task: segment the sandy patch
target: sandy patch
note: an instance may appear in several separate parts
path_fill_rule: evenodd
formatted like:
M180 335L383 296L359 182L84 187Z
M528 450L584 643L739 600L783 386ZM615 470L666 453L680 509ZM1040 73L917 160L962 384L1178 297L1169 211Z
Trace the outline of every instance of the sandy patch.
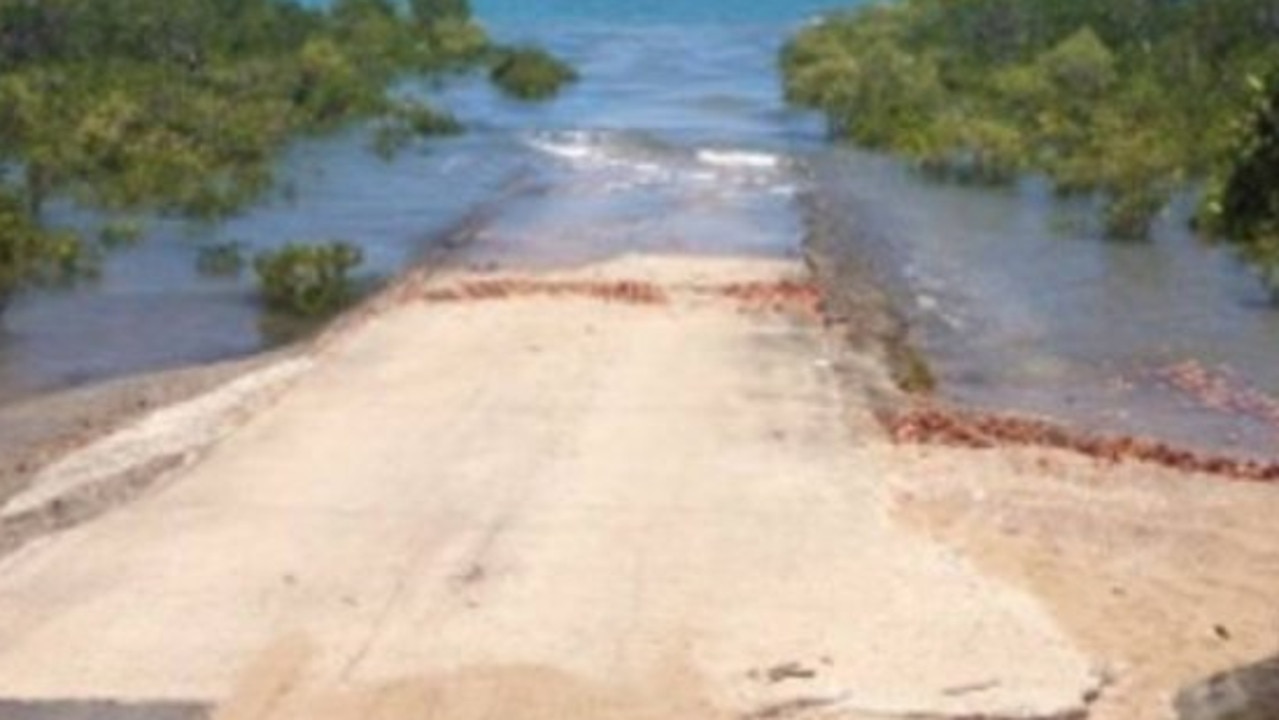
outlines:
M890 475L899 515L927 534L953 545L984 567L1032 591L1050 607L1070 633L1106 663L1112 682L1090 716L1094 720L1163 720L1172 717L1172 698L1178 689L1225 669L1256 661L1279 650L1279 487L1222 481L1217 477L1187 474L1146 464L1100 462L1064 452L1030 449L961 450L940 448L897 448L897 471Z

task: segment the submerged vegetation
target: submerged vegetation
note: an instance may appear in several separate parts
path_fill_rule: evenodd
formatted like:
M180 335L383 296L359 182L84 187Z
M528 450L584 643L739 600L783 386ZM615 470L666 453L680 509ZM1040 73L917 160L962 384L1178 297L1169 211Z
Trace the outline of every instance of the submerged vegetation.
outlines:
M226 215L258 196L271 180L271 163L282 144L298 133L328 129L355 118L387 113L395 107L385 91L400 73L439 71L475 60L488 49L485 35L456 8L439 9L444 3L414 3L409 14L387 0L337 0L327 12L276 0L242 0L212 3L199 0L118 0L107 4L93 0L0 0L0 152L21 171L18 186L34 216L52 192L68 191L85 200L109 207L148 207L202 216Z
M63 196L112 211L147 211L218 220L241 209L272 187L274 162L280 149L295 136L333 129L355 120L375 118L374 146L388 153L419 136L457 133L462 127L452 116L420 101L395 97L388 91L397 78L484 67L502 57L471 18L467 0L335 0L318 9L292 0L0 0L0 298L25 283L45 279L56 269L74 270L89 244L44 228L40 212L50 197ZM99 239L113 241L135 235L130 228L106 228Z
M391 159L395 153L419 137L439 136L459 134L463 131L463 126L454 116L425 104L410 100L402 100L391 105L375 127L373 139L373 148L378 155L385 159Z
M90 272L94 268L92 255L85 251L82 241L73 234L45 230L37 226L27 214L21 198L11 192L0 190L0 312L4 309L15 291L26 284L64 281Z
M501 51L491 69L490 76L495 85L508 95L522 100L543 100L554 96L567 84L574 82L579 78L576 71L564 62L543 50L533 47L523 47Z
M323 316L339 310L349 303L354 294L350 272L362 263L362 252L356 247L342 240L318 244L293 243L274 251L263 252L255 258L254 265L267 306L273 310L305 317Z
M1268 0L903 0L835 15L799 32L781 54L788 100L826 113L833 134L865 146L901 153L931 171L976 182L1005 183L1028 171L1046 174L1061 194L1094 193L1105 199L1104 226L1112 238L1142 238L1176 189L1203 179L1210 187L1200 220L1240 244L1269 280L1279 286L1279 202L1274 201L1279 175L1275 170L1274 97L1267 116L1255 100L1260 80L1279 69L1279 6ZM1267 207L1241 197L1271 197Z

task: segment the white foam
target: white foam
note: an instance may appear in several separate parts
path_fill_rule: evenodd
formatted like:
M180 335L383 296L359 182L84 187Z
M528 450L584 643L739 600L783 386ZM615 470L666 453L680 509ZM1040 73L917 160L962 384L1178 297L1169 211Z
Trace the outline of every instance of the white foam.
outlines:
M730 150L700 149L693 156L644 147L608 133L584 131L541 133L524 138L528 146L585 172L591 188L607 193L619 193L652 186L690 185L702 188L712 185L727 193L747 191L757 191L767 194L792 195L795 187L789 183L777 188L779 177L775 171L784 162L780 156L767 153Z
M697 154L698 160L705 164L719 167L759 169L773 169L778 167L781 161L779 157L773 154L742 151L699 150Z
M562 140L542 139L529 139L529 144L536 149L551 155L570 161L587 162L601 159L603 154L599 147L590 143L589 138L573 136L569 136Z

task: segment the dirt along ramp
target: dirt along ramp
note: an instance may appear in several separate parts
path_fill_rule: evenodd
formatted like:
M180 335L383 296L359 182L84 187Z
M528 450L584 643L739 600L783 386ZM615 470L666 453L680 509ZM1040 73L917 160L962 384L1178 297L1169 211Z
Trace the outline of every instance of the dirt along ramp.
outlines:
M982 575L960 556L895 524L882 480L892 461L866 402L836 377L835 361L849 363L868 385L886 382L875 363L846 358L814 319L816 295L791 261L629 257L567 273L513 276L456 273L399 289L388 305L325 345L285 396L162 487L101 519L44 539L0 562L0 708L22 718L155 718L213 716L227 720L536 718L1081 717L1099 687L1098 671L1029 594Z

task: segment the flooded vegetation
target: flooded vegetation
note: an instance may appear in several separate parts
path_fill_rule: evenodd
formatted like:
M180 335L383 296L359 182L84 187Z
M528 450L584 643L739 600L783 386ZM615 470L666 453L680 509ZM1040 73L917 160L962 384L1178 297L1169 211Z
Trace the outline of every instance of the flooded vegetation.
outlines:
M371 123L372 145L383 160L411 147L416 139L458 134L463 127L452 115L397 87L403 77L424 81L492 65L495 83L530 100L554 97L572 70L542 49L503 49L491 43L464 0L416 0L403 6L388 0L339 0L321 5L255 0L229 4L136 0L108 5L78 0L54 0L46 3L0 2L0 160L6 163L0 186L0 310L22 289L95 278L106 253L143 241L146 223L175 217L216 223L245 209L275 189L281 150L300 139ZM350 295L346 273L360 263L363 253L337 239L341 252L304 246L321 238L289 237L290 247L261 255L254 262L268 308L281 313L314 316L339 310ZM196 267L204 274L234 275L246 264L237 242L225 241L202 247ZM66 227L50 204L60 200L97 211L96 228Z
M1047 175L1059 195L1097 195L1105 236L1117 239L1146 239L1154 219L1186 180L1206 180L1208 186L1197 220L1198 225L1242 246L1267 283L1277 269L1272 254L1257 247L1272 244L1277 209L1273 179L1261 170L1274 136L1272 98L1279 99L1274 50L1279 38L1279 9L1270 0L1202 0L1186 3L1080 0L1067 5L1051 0L904 0L831 17L802 31L788 44L782 58L788 99L823 111L834 134L868 147L893 151L938 174L977 183L1006 184L1029 170Z
M815 188L835 248L870 266L912 328L912 338L938 379L940 397L987 410L1011 410L1065 420L1076 426L1100 432L1148 434L1195 447L1270 455L1279 429L1264 417L1187 393L1188 383L1170 383L1171 370L1191 363L1213 377L1230 378L1230 385L1272 398L1279 390L1273 354L1279 343L1279 315L1268 302L1267 293L1227 248L1203 244L1187 227L1194 203L1184 197L1156 222L1149 243L1104 241L1095 201L1057 198L1045 182L1032 179L1002 190L939 182L890 157L843 149L814 162Z
M1278 429L1266 411L1279 384L1271 362L1279 336L1268 300L1274 289L1279 189L1273 170L1279 22L1274 3L1252 0L1206 0L1190 3L1032 2L910 0L838 13L795 34L781 56L788 98L822 111L834 138L893 154L896 161L852 151L818 163L819 184L832 210L870 203L876 209L845 218L851 253L873 258L880 278L902 289L902 303L940 376L943 393L969 403L1065 417L1090 429L1147 432L1193 444L1271 453ZM1237 268L1227 253L1202 241L1225 241L1248 266ZM1225 394L1248 402L1222 402L1222 387L1239 388Z

